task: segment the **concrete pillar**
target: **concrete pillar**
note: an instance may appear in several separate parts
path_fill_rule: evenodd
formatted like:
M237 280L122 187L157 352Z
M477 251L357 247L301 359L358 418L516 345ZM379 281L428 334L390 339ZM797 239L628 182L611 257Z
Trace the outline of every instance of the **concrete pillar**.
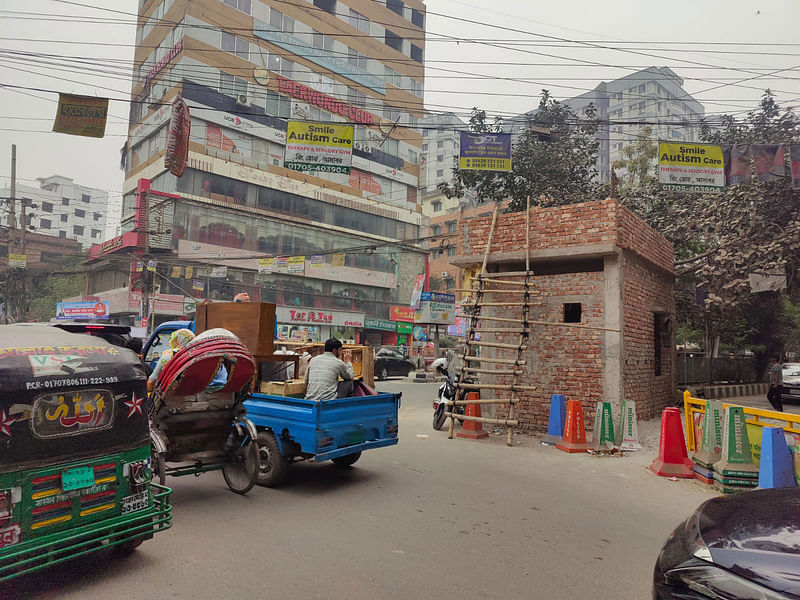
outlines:
M604 333L603 360L603 400L611 403L613 414L619 413L624 393L624 380L623 376L624 356L624 347L622 331L624 326L624 312L623 293L624 283L622 250L617 249L615 254L604 256L604 311L605 327L618 330Z

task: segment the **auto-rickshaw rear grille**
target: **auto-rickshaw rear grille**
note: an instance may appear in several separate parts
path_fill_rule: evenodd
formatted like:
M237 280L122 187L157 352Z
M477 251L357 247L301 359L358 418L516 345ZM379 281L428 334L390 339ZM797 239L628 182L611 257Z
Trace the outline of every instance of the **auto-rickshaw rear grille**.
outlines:
M86 509L90 509L105 505L111 501L112 506L114 505L116 497L116 490L110 490L81 497L80 500L81 509L82 509L81 515L83 516L83 511Z
M31 529L36 529L70 520L72 517L72 500L66 501L42 507L34 508L32 512L33 516Z
M113 463L109 463L107 464L99 465L94 467L95 485L106 483L110 483L116 481L117 464Z

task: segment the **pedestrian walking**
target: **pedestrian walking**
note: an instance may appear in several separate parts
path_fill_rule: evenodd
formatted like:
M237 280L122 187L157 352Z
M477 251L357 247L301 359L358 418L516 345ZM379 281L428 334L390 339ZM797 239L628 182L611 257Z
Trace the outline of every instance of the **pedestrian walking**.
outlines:
M783 412L782 393L782 367L781 360L779 355L774 355L769 367L768 374L769 388L767 396L768 400L773 408L779 412Z

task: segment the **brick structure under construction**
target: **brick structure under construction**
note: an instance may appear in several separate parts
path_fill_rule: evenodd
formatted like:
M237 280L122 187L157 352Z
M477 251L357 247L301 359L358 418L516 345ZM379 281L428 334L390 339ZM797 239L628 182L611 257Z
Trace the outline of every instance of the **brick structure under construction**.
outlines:
M537 387L536 391L519 392L516 413L521 431L542 431L547 428L550 396L559 393L583 403L587 424L592 424L597 401L611 401L616 413L623 398L635 402L639 419L651 419L673 400L675 388L675 364L673 336L674 310L673 284L675 279L672 244L617 201L609 199L553 208L532 208L530 213L531 307L530 311L531 333L520 383ZM498 215L487 264L487 273L505 273L504 278L524 281L525 261L525 212ZM465 222L458 240L458 251L451 263L462 268L480 270L492 220L490 216ZM517 344L519 334L484 333L481 341ZM514 316L519 312L507 307L487 306L482 309L483 316ZM494 384L512 383L509 375L480 374L480 382ZM501 356L495 348L481 347L481 358ZM491 300L513 303L515 296L495 293ZM502 417L508 405L502 405L498 412ZM480 366L492 369L494 365L487 363Z

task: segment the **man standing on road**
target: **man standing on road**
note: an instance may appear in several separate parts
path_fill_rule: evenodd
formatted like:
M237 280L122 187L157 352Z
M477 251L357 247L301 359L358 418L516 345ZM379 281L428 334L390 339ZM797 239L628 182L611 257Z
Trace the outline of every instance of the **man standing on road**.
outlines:
M782 393L782 364L779 356L775 354L769 367L768 374L769 388L767 396L768 400L774 409L779 412L783 412Z
M352 363L352 354L350 350L342 351L342 343L338 339L332 338L325 342L324 353L311 359L306 370L306 398L317 401L322 401L353 396L353 381L354 373ZM340 375L343 381L339 382Z

